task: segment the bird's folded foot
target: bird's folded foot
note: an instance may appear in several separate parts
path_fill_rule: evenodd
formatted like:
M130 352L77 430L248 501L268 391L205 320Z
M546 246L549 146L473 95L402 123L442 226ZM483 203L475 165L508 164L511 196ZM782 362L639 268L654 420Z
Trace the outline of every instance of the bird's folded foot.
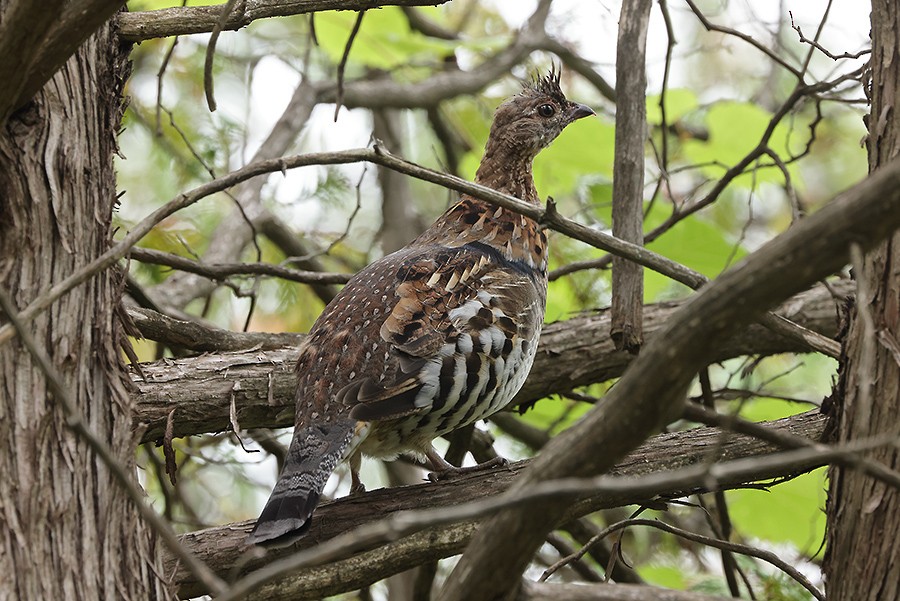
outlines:
M462 467L456 467L446 461L432 448L426 455L431 463L433 469L428 475L428 480L432 482L436 482L448 476L469 473L501 466L505 467L509 465L509 461L503 457L499 456L474 466Z
M351 485L349 495L353 496L362 494L366 492L365 486L361 480L359 476L358 469L358 465L355 469L351 464Z

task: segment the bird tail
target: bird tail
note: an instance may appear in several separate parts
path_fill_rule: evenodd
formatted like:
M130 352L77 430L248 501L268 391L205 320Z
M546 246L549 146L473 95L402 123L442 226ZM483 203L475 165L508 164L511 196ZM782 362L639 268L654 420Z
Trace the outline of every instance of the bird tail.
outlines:
M347 448L354 434L356 420L342 420L325 424L318 424L296 430L288 451L288 455L276 485L254 528L247 538L247 543L273 547L289 545L304 535L309 528L311 515L318 504L322 492L330 474L345 457Z

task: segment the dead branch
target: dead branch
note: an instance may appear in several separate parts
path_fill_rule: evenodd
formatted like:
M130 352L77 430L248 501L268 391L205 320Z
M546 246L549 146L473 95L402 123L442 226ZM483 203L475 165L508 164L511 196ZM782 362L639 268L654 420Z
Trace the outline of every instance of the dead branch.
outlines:
M244 540L252 525L252 520L189 533L182 538L182 543L221 575L250 572L304 550L322 547L324 542L400 511L440 509L443 513L460 504L460 500L479 501L500 495L516 480L531 461L514 463L508 468L464 474L439 482L377 490L319 505L310 532L293 547L269 551L264 557L254 556L244 545ZM423 563L460 553L476 528L472 520L423 529L417 533L354 555L335 558L325 565L292 570L289 577L256 590L258 598L289 599L312 599L352 590ZM710 451L717 451L716 460L727 461L776 455L777 447L747 436L731 434L721 446L721 430L703 427L687 431L656 436L631 454L610 471L612 476L635 478L654 475L664 482L667 472L704 464L710 460ZM685 494L683 482L659 485L653 492L631 490L623 480L622 489L568 501L565 521L602 509L643 502L658 496ZM807 471L823 463L810 454L809 458L773 469L765 466L740 476L716 476L720 488L734 487L754 480L764 480ZM823 432L825 418L814 411L770 423L772 427L812 440L818 440ZM170 557L166 564L174 571L182 597L196 596L205 592L202 586Z
M210 350L209 343L220 340L224 346L252 349L245 352L213 354L190 358L170 359L140 365L143 378L136 371L131 374L137 388L135 425L143 430L142 440L151 441L162 436L169 412L175 407L175 437L229 429L229 406L233 400L239 421L246 428L291 426L293 422L294 365L298 347L263 351L259 333L245 334L220 330L205 331L201 325L145 318L146 310L134 321L146 337L175 343L183 347ZM526 404L555 393L620 376L633 358L627 353L616 351L610 338L610 317L606 311L548 325L544 328L535 364L523 388L512 403L519 405ZM831 292L820 286L796 296L779 308L789 318L826 336L833 336L837 330L836 312ZM721 342L716 361L742 355L766 355L784 352L802 352L804 348L791 340L780 337L760 325L753 325ZM644 323L648 341L656 336L682 303L645 306ZM851 282L841 282L835 287L846 293L852 286ZM184 334L196 331L196 342L186 341Z
M223 4L214 6L178 7L143 12L123 13L118 18L119 34L123 40L135 42L161 37L212 32L222 11ZM448 0L292 0L272 3L259 0L247 0L236 10L231 12L224 24L223 30L238 30L259 19L305 14L329 10L348 10L359 11L387 6L431 6L443 4Z
M603 473L619 458L638 446L649 435L680 414L689 382L716 351L718 342L741 329L770 307L841 268L848 261L850 244L857 243L869 249L900 227L900 160L895 159L759 250L703 288L670 319L663 332L646 346L601 404L589 411L577 424L553 439L543 450L526 475L515 484L516 491L546 480ZM444 601L462 601L476 592L489 598L501 596L517 586L524 568L566 507L561 501L543 501L538 512L533 504L509 510L494 516L481 528L446 583L440 598Z

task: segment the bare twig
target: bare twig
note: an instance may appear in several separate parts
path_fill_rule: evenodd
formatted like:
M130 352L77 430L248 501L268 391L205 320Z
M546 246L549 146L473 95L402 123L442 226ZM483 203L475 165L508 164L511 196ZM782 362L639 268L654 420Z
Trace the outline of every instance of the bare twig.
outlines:
M692 0L685 0L688 5L703 25L709 31L714 31L734 36L751 45L765 55L774 62L781 66L795 76L798 80L802 81L802 72L788 63L775 52L758 41L749 35L734 29L712 23L703 13Z
M229 0L222 6L219 14L214 24L207 46L204 64L204 86L205 94L209 109L212 113L217 109L214 97L213 72L213 63L216 45L219 37L233 11L235 6L239 0Z
M343 98L344 73L351 48L354 40L360 29L363 18L365 14L365 10L359 12L349 35L340 61L337 68L337 91L335 105L334 121L337 121Z
M601 582L605 579L585 562L581 561L581 556L568 563L581 579L588 582ZM555 533L550 533L547 538L547 542L557 550L562 557L568 557L573 555L575 551L569 542L559 535Z
M804 576L795 568L788 563L780 559L775 553L747 545L740 544L701 535L678 528L657 520L638 518L631 518L614 523L603 530L586 545L576 553L561 560L549 568L545 573L563 566L582 557L588 551L587 547L614 532L633 526L646 526L658 529L698 543L764 560L781 570L804 587L819 601L825 601L825 596Z
M683 415L686 419L711 426L715 426L731 431L752 436L787 449L810 448L823 448L814 441L794 435L783 430L776 430L761 424L745 420L735 416L725 416L694 403L687 403ZM853 467L879 480L900 489L900 474L881 463L860 455L853 460Z
M163 57L157 75L157 99L155 115L155 133L158 137L162 135L161 110L162 112L162 99L164 79L164 74L173 55L179 39L178 36L174 36L170 45ZM186 6L187 0L182 0L182 7Z
M800 42L808 44L829 58L835 61L843 59L857 59L869 54L871 54L871 49L864 49L854 53L845 52L841 54L834 54L826 49L815 39L810 39L805 37L799 25L795 24L792 11L788 11L791 21L791 28L797 32ZM821 30L821 27L817 33L816 38L818 38L818 34Z
M540 499L570 499L600 492L652 493L660 488L660 483L686 491L703 487L722 478L747 473L755 473L763 465L769 467L787 462L792 464L809 460L831 461L894 442L893 437L879 437L864 442L856 441L843 447L831 447L824 453L818 450L804 449L767 456L718 464L708 467L701 465L660 474L631 478L620 478L605 476L583 479L574 478L548 481L509 491L498 496L454 506L431 509L400 511L380 520L369 523L316 545L270 563L232 584L227 592L216 597L216 601L234 601L246 598L260 587L304 566L319 565L351 554L355 551L392 541L432 526L455 523L483 517L499 511L527 504ZM735 545L734 550L740 552L757 550Z
M411 29L420 33L426 36L444 40L459 40L459 34L430 19L424 15L416 8L409 6L400 7L406 18Z
M207 264L170 253L141 247L134 247L129 252L129 256L133 259L143 263L163 265L179 270L197 274L214 280L221 281L231 276L240 275L264 275L301 283L312 284L345 284L350 278L352 274L333 273L299 270L266 263L243 263Z

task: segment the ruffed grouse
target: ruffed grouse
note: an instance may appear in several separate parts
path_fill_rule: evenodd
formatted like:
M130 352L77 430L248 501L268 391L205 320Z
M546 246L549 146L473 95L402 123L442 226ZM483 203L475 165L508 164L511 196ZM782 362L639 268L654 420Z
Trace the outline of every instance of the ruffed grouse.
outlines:
M328 305L313 326L299 356L295 433L280 477L247 542L283 546L304 534L329 475L340 462L349 459L355 490L362 489L357 475L361 454L390 459L407 450L425 456L438 473L452 468L434 450L430 442L436 437L496 413L509 402L522 385L532 365L544 315L547 286L547 240L536 221L465 195L407 247L374 262L357 274ZM540 203L532 178L532 159L572 122L595 113L589 107L568 101L559 87L559 73L552 71L498 107L475 181L533 204Z

